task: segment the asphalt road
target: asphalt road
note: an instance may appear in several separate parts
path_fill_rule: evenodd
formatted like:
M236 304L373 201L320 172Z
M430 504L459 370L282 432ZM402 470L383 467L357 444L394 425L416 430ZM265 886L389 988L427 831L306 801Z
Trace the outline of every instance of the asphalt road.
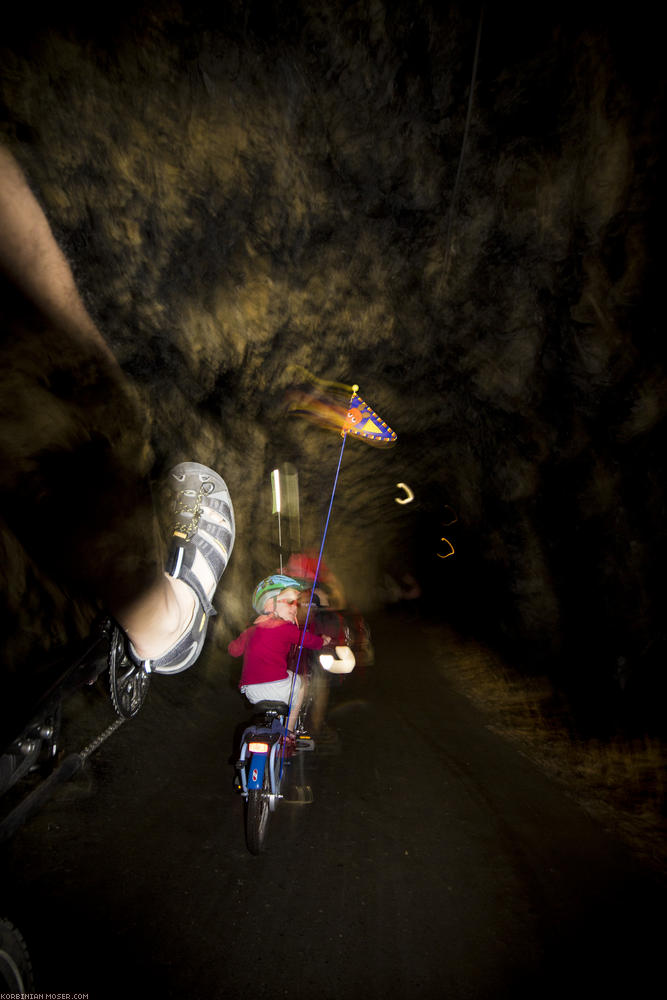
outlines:
M21 928L35 968L35 991L86 994L92 999L148 997L201 999L290 997L305 1000L550 997L569 995L648 997L660 972L666 895L657 880L526 759L485 726L483 716L449 686L430 661L417 623L386 615L372 622L377 661L371 669L348 677L332 698L329 720L337 738L304 758L303 782L313 789L313 802L286 802L272 820L266 855L253 858L244 847L242 802L232 791L233 730L248 714L228 681L208 667L171 678L155 678L139 717L123 725L92 757L84 769L2 848L0 912ZM114 718L98 690L85 693L73 707L93 728Z

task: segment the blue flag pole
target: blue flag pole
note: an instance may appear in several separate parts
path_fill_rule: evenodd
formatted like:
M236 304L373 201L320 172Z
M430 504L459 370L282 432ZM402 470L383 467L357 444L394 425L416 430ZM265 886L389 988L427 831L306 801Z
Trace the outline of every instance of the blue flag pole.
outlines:
M316 568L308 605L305 621L302 630L296 667L293 676L288 709L288 718L291 711L295 682L299 672L305 634L308 623L313 601L314 593L317 585L319 573L336 490L342 461L343 453L347 436L347 431L342 432L342 442L327 515Z

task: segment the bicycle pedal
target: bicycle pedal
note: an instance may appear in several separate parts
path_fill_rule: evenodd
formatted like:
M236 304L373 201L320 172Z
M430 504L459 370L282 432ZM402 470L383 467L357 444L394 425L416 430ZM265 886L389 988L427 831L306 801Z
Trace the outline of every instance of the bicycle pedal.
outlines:
M303 737L299 736L296 741L296 745L295 749L299 751L315 751L315 742L313 738L309 737Z
M313 803L314 799L312 788L308 785L298 785L293 787L285 797L284 802L289 805L303 805Z

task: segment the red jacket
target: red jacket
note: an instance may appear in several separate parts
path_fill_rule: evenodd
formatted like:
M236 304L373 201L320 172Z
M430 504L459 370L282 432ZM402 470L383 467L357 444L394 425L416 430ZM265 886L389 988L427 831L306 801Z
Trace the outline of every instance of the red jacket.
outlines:
M239 687L251 684L265 683L286 678L288 657L291 646L300 644L302 632L298 626L273 616L262 615L236 639L229 644L228 650L231 655L237 657L243 655L243 665ZM304 637L304 647L310 649L320 649L323 645L322 638L307 631Z

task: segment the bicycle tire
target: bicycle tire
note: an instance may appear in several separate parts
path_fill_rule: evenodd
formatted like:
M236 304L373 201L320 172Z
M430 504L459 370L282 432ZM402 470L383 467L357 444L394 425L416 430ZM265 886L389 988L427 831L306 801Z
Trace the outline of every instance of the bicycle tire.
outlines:
M267 760L264 772L263 785L262 789L249 789L246 812L246 837L248 849L253 855L259 855L264 849L268 831L268 826L270 815L270 808L269 797L270 791L269 760Z
M25 941L16 927L8 920L0 917L0 992L14 995L32 992L33 984L33 976L31 960Z

